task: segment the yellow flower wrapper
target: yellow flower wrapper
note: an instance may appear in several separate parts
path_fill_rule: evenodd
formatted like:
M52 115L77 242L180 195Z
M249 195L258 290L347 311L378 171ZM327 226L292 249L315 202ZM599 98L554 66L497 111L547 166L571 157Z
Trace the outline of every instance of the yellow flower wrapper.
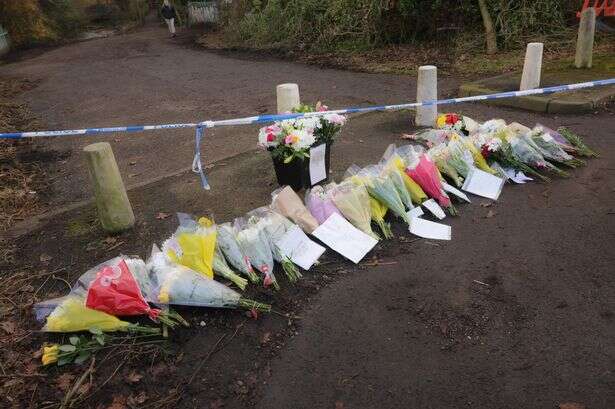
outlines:
M383 234L387 239L392 237L392 233L389 224L385 222L384 218L388 212L388 208L378 200L371 196L369 196L369 200L370 208L371 219L378 225ZM356 185L365 186L366 181L358 175L350 176L350 181Z
M484 171L495 175L497 172L492 169L487 163L485 159L480 152L469 139L463 137L459 138L462 142L464 147L471 153L475 164L478 168Z
M48 332L75 332L86 331L92 328L97 328L104 332L127 331L131 324L106 313L85 307L84 299L73 296L67 296L56 307L47 318L46 323L42 330Z
M174 262L189 268L209 278L213 279L213 261L216 243L217 231L212 222L206 218L200 218L198 226L184 229L181 225L171 239L167 240L163 246L166 255Z

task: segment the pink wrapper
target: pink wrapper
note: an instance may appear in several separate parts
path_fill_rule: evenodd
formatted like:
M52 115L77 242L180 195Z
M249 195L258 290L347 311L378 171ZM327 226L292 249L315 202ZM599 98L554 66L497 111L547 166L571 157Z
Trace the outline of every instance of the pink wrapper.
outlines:
M305 199L306 206L310 212L320 224L324 223L332 214L337 214L344 217L335 205L330 197L325 193L321 187L317 186L313 189L306 192Z
M434 163L423 153L420 158L418 163L414 169L406 168L406 174L419 184L426 194L437 200L441 207L449 207L451 203L450 199L443 189L442 186L438 171Z

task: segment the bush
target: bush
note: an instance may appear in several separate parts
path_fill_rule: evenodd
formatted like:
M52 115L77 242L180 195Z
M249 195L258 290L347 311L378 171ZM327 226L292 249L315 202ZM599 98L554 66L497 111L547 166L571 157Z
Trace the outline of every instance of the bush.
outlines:
M450 40L460 34L482 35L482 22L477 0L260 0L238 0L232 2L223 12L223 28L231 44L252 47L272 47L321 51L371 49L384 44L400 44L418 41ZM573 11L580 6L576 0L488 0L489 7L496 25L498 40L504 48L516 47L528 37L555 33L576 22Z
M44 14L37 0L0 0L0 23L9 33L13 46L18 47L35 44L43 43L56 40L58 36L54 29L51 26L49 20Z

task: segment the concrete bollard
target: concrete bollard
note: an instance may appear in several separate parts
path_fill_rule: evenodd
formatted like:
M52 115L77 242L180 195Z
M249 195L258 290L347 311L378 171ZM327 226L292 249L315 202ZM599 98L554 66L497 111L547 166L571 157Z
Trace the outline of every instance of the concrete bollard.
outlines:
M428 65L419 67L418 71L417 90L417 102L421 102L431 100L437 100L437 66ZM415 122L416 126L425 126L434 127L437 120L437 105L433 105L429 106L425 106L417 107L416 111Z
M285 84L281 84L276 87L277 101L277 110L278 114L287 113L300 106L300 99L299 88L297 84L291 83L287 83Z
M589 7L582 12L581 15L576 48L575 63L575 68L592 68L593 50L596 22L596 13L595 8Z
M536 89L540 86L541 78L542 61L543 53L543 43L529 43L527 46L523 70L520 87L520 90Z
M83 148L85 154L89 172L97 206L99 219L104 230L110 233L117 233L128 229L134 226L135 218L110 144L104 142L89 145Z

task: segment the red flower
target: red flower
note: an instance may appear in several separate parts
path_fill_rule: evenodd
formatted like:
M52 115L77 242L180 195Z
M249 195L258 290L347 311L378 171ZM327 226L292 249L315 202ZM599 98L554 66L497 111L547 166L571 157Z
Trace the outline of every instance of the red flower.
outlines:
M459 116L456 114L446 114L446 124L453 125L457 122L459 121Z
M481 153L484 158L487 159L491 156L491 152L487 144L483 144L481 148Z
M268 135L267 133L267 142L274 142L275 140L275 135L273 133L269 133Z

